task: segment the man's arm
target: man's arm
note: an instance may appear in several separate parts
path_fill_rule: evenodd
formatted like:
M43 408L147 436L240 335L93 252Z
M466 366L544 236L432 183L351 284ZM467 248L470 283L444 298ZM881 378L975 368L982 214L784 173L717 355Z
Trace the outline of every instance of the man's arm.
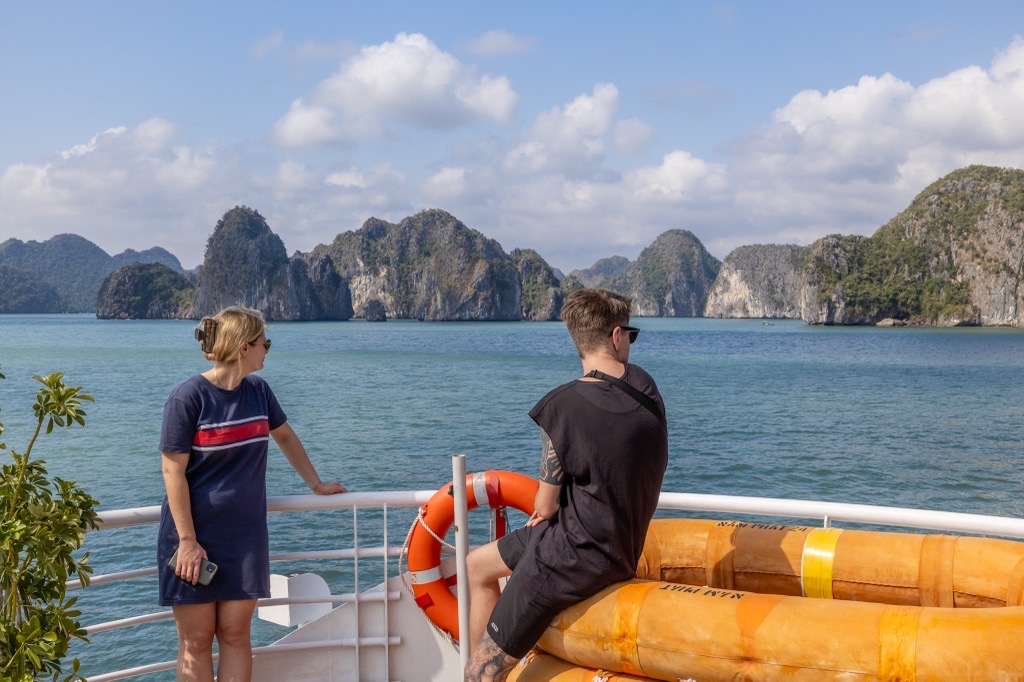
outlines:
M530 526L536 525L542 521L554 517L558 512L561 488L564 477L564 472L556 452L547 433L541 428L542 446L542 451L539 476L540 484L535 499L535 513L526 524Z

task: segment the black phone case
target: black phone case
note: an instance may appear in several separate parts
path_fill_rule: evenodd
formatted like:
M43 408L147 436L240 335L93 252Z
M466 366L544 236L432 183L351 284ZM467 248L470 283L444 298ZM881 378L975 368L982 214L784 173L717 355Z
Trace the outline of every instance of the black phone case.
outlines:
M206 559L203 559L200 568L198 583L202 585L209 585L218 570L218 565ZM176 570L177 549L168 561L168 565L172 570Z

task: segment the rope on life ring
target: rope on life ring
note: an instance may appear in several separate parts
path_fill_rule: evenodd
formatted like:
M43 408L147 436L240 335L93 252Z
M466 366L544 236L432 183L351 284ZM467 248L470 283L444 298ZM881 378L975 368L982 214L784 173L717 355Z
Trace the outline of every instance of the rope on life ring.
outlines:
M450 589L456 584L456 576L445 577L441 571L441 545L455 549L443 540L454 521L454 500L451 482L440 488L420 510L406 540L407 556L407 568L415 601L429 619L439 630L455 640L459 639L457 599ZM487 471L467 475L467 508L472 510L485 504L492 510L510 506L530 515L534 510L534 502L539 485L535 479L515 472L503 471Z

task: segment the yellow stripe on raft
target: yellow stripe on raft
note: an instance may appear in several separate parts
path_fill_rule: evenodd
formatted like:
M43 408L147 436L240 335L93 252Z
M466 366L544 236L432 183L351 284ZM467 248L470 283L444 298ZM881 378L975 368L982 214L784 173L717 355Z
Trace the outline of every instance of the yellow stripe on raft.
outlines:
M993 538L852 530L828 530L786 525L700 519L655 519L651 524L637 571L638 578L770 594L828 596L834 599L876 602L901 605L963 608L1024 606L1024 542Z
M833 598L832 584L836 550L842 530L837 528L817 528L808 533L804 546L801 568L801 583L803 596L807 597L829 599Z

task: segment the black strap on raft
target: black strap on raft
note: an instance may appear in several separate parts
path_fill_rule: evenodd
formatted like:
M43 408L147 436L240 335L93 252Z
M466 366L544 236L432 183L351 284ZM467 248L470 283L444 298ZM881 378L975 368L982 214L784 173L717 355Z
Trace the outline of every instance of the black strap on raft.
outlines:
M614 377L595 369L590 372L585 376L589 378L597 378L605 381L619 388L628 394L652 413L667 430L667 421L664 413L660 406L649 396L621 379Z

